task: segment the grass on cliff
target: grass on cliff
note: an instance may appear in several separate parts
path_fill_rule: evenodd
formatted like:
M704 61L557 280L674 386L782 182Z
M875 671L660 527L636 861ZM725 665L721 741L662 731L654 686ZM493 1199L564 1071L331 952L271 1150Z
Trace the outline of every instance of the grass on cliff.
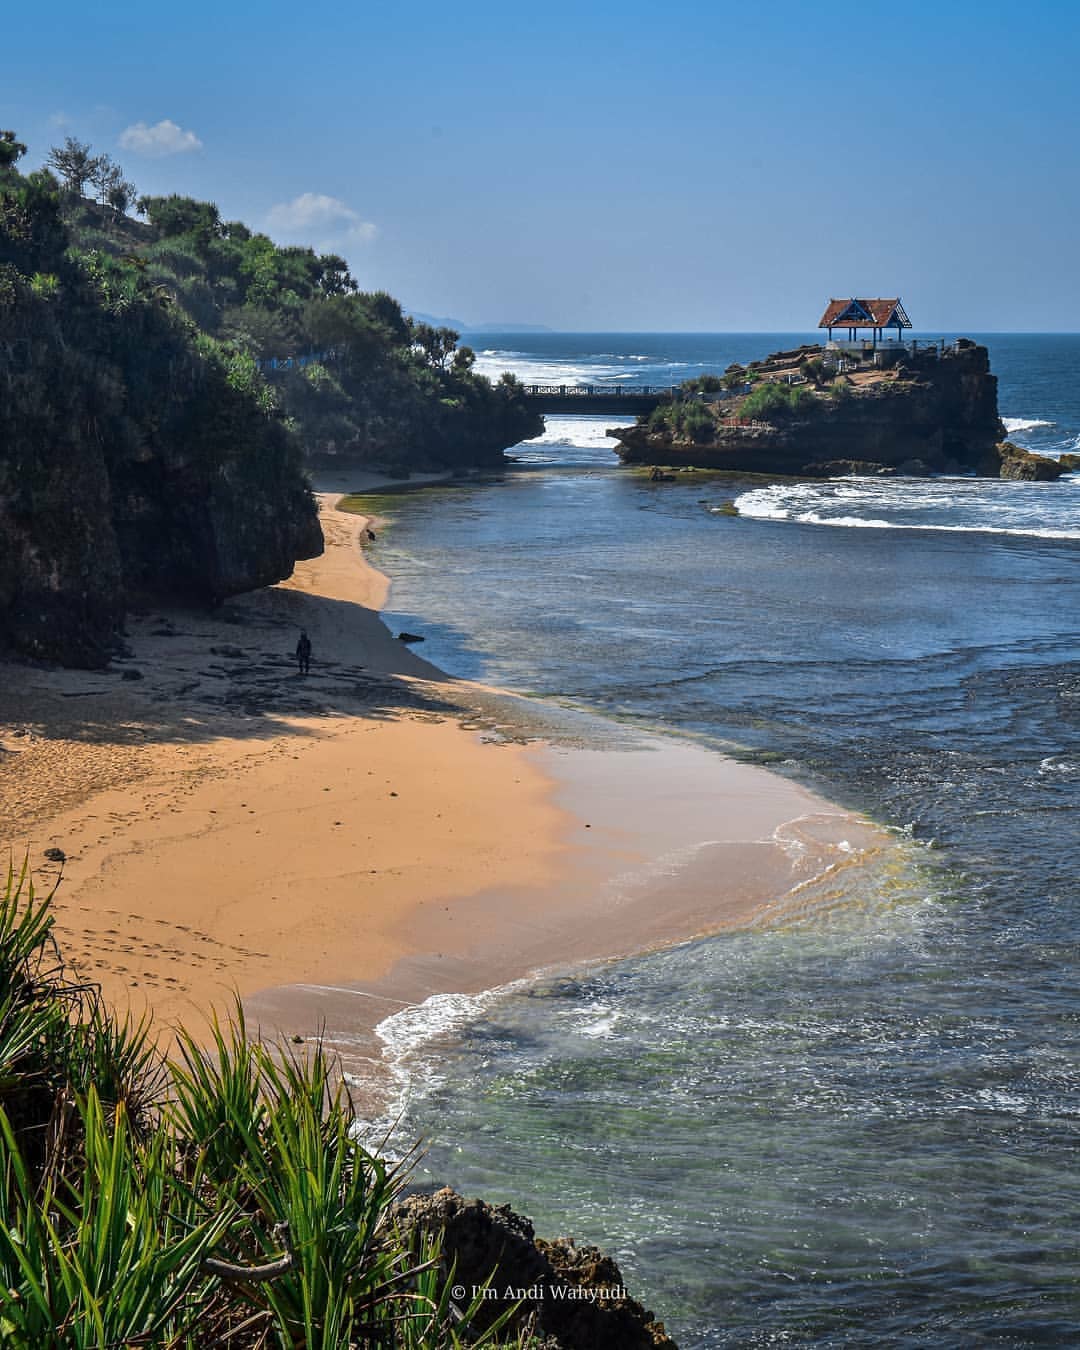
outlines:
M815 397L806 385L791 385L767 382L759 385L747 396L738 410L738 417L767 421L794 416Z
M55 1347L321 1347L440 1347L499 1343L505 1318L480 1337L469 1334L476 1307L453 1307L436 1243L419 1241L396 1227L393 1210L407 1173L360 1147L350 1133L351 1105L321 1045L301 1058L249 1036L240 1012L226 1025L215 1025L208 1049L181 1032L179 1056L169 1062L153 1046L148 1024L119 1019L104 1007L97 989L70 976L54 940L50 896L36 897L28 874L10 869L0 885L0 1343L15 1350Z

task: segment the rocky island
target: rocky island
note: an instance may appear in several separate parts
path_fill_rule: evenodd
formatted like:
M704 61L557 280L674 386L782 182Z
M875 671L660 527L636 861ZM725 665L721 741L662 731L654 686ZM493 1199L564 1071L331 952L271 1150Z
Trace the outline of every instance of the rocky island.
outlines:
M934 473L969 473L1004 478L1049 481L1076 467L1074 455L1055 460L1030 453L1008 441L998 413L996 376L991 373L987 348L963 337L951 345L918 342L846 349L810 344L745 365L733 365L721 376L703 376L682 385L671 398L632 426L611 429L608 434L618 439L617 452L624 463L829 478L846 473L923 476Z

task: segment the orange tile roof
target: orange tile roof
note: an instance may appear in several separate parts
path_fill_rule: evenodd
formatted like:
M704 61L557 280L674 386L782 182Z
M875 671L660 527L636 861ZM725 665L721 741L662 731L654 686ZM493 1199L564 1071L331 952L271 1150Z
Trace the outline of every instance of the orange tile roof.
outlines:
M897 326L897 318L901 327L912 327L910 322L898 298L857 299L853 298L833 299L829 303L819 324L819 328L839 327L866 328ZM838 318L853 304L857 304L871 316L867 319L859 318Z

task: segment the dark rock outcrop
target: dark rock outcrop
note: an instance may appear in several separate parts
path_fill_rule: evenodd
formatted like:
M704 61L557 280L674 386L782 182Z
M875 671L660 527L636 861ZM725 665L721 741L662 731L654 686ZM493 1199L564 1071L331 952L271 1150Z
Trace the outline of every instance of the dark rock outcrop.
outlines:
M807 464L802 470L807 476L832 477L857 475L862 476L891 476L902 470L873 461L844 459L839 459Z
M90 334L102 350L75 350L66 323L28 307L0 314L0 649L75 666L102 666L114 650L127 606L163 598L207 604L288 577L297 559L321 553L322 539L315 504L304 478L298 451L281 422L257 409L250 396L234 388L221 364L187 350L186 335L160 317L148 332L123 333L112 315ZM137 350L140 339L150 355L140 363L120 342Z
M492 1206L480 1200L467 1200L447 1187L431 1195L412 1195L396 1206L395 1221L418 1238L424 1234L442 1234L443 1276L465 1290L466 1303L475 1289L489 1281L496 1296L485 1298L475 1319L476 1331L491 1325L510 1305L522 1303L513 1325L532 1329L553 1350L675 1350L675 1346L653 1314L626 1293L618 1265L594 1247L578 1247L567 1238L549 1242L536 1238L531 1222L505 1206Z
M998 459L998 476L1004 479L1032 481L1056 481L1065 470L1061 462L1035 454L1020 447L1009 441L1005 441L996 447Z
M897 353L890 368L871 371L842 388L812 390L785 415L767 419L739 418L739 399L724 400L713 408L714 427L696 431L694 442L676 439L660 420L609 431L621 441L616 453L626 462L817 477L837 464L862 464L867 472L951 472L967 470L996 475L1001 463L997 447L1005 438L997 407L997 378L990 372L987 348L962 339L950 349ZM780 353L757 367L760 378L782 380L798 371L790 362L791 353ZM783 369L774 371L769 364L784 357Z

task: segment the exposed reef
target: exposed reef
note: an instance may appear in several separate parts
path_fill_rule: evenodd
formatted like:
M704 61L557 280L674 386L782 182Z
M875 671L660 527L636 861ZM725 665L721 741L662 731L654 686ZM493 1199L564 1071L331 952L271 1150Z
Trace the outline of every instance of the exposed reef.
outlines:
M829 478L844 473L917 475L968 472L997 477L1051 480L1065 470L1057 461L1033 455L1007 441L997 406L997 378L990 372L988 349L963 338L943 350L931 345L851 353L811 346L778 353L747 367L731 366L723 377L705 377L686 383L673 399L633 426L610 429L623 462Z

